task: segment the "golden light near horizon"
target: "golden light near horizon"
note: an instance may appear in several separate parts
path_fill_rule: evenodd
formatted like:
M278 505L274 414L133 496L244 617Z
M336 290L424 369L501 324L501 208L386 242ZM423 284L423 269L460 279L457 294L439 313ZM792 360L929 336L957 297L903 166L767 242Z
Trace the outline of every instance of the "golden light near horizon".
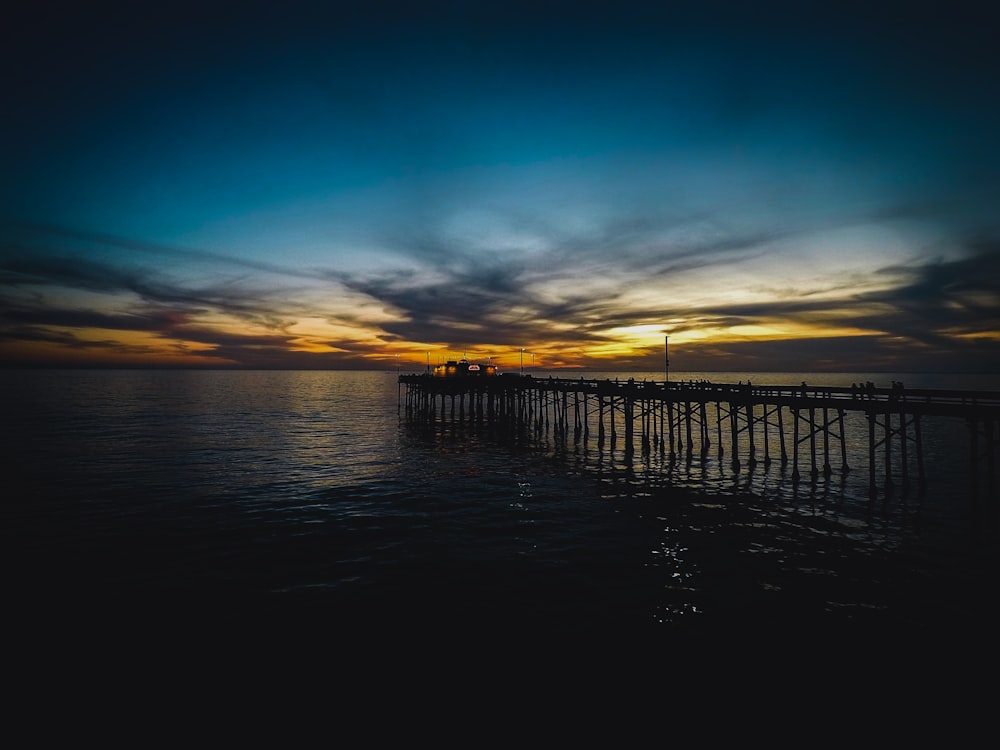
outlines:
M601 350L608 353L630 353L663 347L667 335L671 344L682 345L689 343L718 343L754 339L763 341L802 338L825 338L841 336L861 336L872 335L876 332L851 326L825 325L821 323L810 324L793 321L782 320L763 323L752 323L721 326L708 323L703 325L689 324L679 331L672 331L664 325L647 324L609 329L603 334L613 342Z
M983 341L1000 342L1000 331L996 330L992 331L975 331L971 332L965 331L948 333L948 335L956 339L962 339L972 341Z
M189 340L181 335L172 336L144 331L129 331L93 328L67 329L62 332L67 336L71 336L83 346L113 347L126 355L161 355L174 360L179 356L187 358L209 352L216 348L213 344Z
M0 358L18 358L54 366L91 366L97 356L104 366L125 367L145 366L152 362L169 367L194 367L236 363L210 355L216 349L213 345L170 338L144 332L126 332L101 329L68 329L62 330L54 329L48 334L63 337L63 342L43 341L4 342L0 346Z
M289 341L290 347L293 351L313 352L346 352L347 348L329 343L333 341L343 341L364 340L372 337L370 328L337 323L333 323L325 318L302 318L285 330L294 337Z
M808 323L792 320L777 320L720 326L710 319L699 322L697 318L687 319L671 318L667 324L649 323L592 331L587 336L577 340L565 336L567 330L552 331L556 335L552 340L535 342L523 347L500 347L478 344L461 349L446 345L425 345L417 347L407 342L398 342L385 348L376 358L387 359L398 353L406 363L439 364L450 359L468 358L504 364L507 368L529 366L529 358L533 357L535 367L552 367L563 368L580 367L582 362L607 361L610 366L617 360L627 360L663 351L668 337L671 346L700 345L843 337L870 337L882 333L859 327L819 321Z
M579 354L589 358L603 360L610 360L632 356L638 353L642 353L656 346L662 347L664 343L664 330L662 325L644 324L642 325L614 328L596 332L603 341L600 345L589 342L578 346Z
M851 336L877 336L880 332L856 327L800 323L793 321L777 321L772 323L741 324L717 327L709 326L699 329L685 332L671 337L671 341L679 344L688 343L728 343L747 340L768 341L827 338Z

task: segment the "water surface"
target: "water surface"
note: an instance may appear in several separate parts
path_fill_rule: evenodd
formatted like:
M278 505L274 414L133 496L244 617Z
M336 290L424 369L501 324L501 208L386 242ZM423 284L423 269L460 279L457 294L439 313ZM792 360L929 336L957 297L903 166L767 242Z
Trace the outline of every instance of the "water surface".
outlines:
M872 499L868 493L866 443L849 456L853 471L814 483L794 483L781 465L734 468L710 456L671 464L659 455L626 457L620 447L515 432L502 424L412 420L400 406L396 372L9 371L3 372L5 493L3 519L7 592L23 601L230 602L237 599L306 603L341 623L541 624L557 627L695 628L903 628L920 631L987 627L995 600L996 543L982 506L968 492L963 424L924 427L931 478L925 492ZM854 380L934 382L930 387L984 387L980 381L951 376L671 373L672 377L723 382L849 384Z

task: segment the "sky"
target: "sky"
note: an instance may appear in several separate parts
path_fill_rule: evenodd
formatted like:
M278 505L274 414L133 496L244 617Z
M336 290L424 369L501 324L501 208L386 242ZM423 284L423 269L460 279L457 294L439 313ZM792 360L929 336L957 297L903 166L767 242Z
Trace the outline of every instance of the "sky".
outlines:
M666 341L674 371L1000 371L1000 51L983 4L943 3L531 2L205 2L91 4L68 11L40 4L10 12L0 32L0 366L418 369L463 356L513 369L530 358L536 368L663 371Z

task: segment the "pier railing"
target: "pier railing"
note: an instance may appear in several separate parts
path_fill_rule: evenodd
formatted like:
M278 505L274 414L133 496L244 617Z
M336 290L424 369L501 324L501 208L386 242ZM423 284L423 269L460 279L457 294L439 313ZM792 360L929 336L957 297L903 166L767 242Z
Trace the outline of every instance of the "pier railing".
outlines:
M517 376L441 378L425 374L400 375L400 402L411 416L438 419L503 420L540 433L549 430L566 440L623 439L625 453L658 451L673 460L683 456L707 455L714 447L721 461L728 445L733 468L776 460L791 465L792 481L831 475L839 458L840 471L848 471L849 440L867 440L870 491L876 493L881 473L885 492L894 491L894 473L907 486L913 474L922 487L927 477L922 422L929 417L961 420L967 428L970 477L973 491L984 487L990 496L996 498L1000 443L1000 392L903 388L900 384L887 388L865 383L844 387L689 381L624 380ZM846 415L859 412L867 421L867 438L845 428Z

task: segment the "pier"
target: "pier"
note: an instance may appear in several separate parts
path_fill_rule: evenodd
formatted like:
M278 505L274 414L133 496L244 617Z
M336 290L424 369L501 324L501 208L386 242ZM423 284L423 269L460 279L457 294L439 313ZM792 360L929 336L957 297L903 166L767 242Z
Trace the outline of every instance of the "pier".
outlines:
M734 470L777 462L790 471L792 482L813 481L850 471L849 455L857 455L860 440L867 449L870 493L891 494L925 486L930 469L926 464L922 428L929 419L960 420L966 435L970 485L974 494L997 498L1000 455L1000 392L914 389L895 384L888 389L865 384L848 387L796 385L719 384L706 381L678 381L542 378L515 375L447 378L423 374L400 374L400 406L413 419L486 421L502 423L575 443L595 441L599 447L621 439L624 455L657 453L672 462L713 456Z

